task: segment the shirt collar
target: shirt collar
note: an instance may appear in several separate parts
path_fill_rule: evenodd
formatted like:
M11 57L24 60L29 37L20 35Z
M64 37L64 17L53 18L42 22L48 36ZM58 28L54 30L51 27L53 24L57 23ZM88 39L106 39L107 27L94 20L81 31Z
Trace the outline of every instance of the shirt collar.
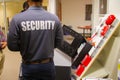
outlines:
M38 7L36 6L31 6L27 9L32 10L42 10L44 9L40 6Z

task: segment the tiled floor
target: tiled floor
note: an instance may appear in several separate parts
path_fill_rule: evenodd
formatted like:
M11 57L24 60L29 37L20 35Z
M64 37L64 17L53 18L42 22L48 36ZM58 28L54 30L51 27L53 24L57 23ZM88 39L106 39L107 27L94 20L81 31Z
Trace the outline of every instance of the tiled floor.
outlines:
M13 52L9 51L6 47L6 49L3 50L5 51L3 51L5 55L5 59L4 68L1 78L1 80L18 80L19 71L21 59L19 52Z

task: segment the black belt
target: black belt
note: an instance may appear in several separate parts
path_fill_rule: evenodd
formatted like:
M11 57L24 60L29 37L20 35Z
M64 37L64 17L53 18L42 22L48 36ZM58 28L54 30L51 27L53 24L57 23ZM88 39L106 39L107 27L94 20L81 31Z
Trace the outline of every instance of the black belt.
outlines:
M24 64L39 64L48 63L52 61L52 59L51 58L47 58L47 59L40 60L30 61L23 61Z

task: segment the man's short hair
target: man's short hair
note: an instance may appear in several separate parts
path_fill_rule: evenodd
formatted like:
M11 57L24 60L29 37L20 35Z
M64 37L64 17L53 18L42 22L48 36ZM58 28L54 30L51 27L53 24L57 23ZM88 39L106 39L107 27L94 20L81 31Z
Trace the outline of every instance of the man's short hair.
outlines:
M32 0L30 1L37 2L42 2L44 0Z
M29 6L27 1L26 0L23 4L23 9L27 9Z

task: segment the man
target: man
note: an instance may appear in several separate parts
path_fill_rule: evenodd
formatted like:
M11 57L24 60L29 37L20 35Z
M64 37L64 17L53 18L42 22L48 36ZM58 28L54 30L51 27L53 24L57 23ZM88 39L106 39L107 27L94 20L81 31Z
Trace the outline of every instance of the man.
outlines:
M22 74L23 80L55 80L55 69L53 60L54 52L54 48L62 44L63 38L63 33L61 25L59 20L58 17L46 11L42 8L42 0L27 0L29 5L29 8L25 11L14 16L10 23L9 31L8 36L8 48L12 51L20 51L20 53L22 57Z
M5 56L2 51L6 46L7 44L6 38L4 34L0 28L0 77L1 75L3 70L4 64Z

